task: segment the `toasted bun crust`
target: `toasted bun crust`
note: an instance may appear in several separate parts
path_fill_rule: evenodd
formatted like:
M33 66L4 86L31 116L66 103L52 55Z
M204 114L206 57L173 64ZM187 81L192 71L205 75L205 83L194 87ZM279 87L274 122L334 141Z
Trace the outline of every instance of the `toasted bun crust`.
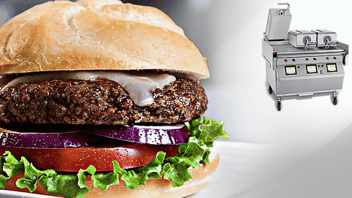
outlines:
M143 198L151 197L156 198L162 198L166 197L171 198L175 198L184 197L195 193L204 188L210 184L212 180L212 176L215 172L218 166L220 158L218 154L214 153L211 153L210 158L210 164L206 164L201 166L194 169L191 168L189 169L192 176L192 179L186 182L183 186L179 187L172 187L171 181L163 179L152 179L147 181L145 185L139 186L140 189L129 190L124 187L124 181L120 180L120 184L116 185L110 186L106 191L102 192L101 189L94 189L85 196L85 198L118 198L116 197L132 198L136 197ZM29 192L28 189L21 189L16 187L15 183L17 179L18 179L24 176L22 174L15 177L11 178L6 186L5 190L11 190L25 192ZM41 184L37 183L37 188L33 193L49 195L40 185ZM87 178L86 185L92 190L92 182L88 176Z
M0 74L54 71L87 70L163 70L171 72L186 74L197 79L204 79L209 77L209 73L205 59L194 44L184 36L183 30L174 23L166 14L155 8L122 3L116 0L80 0L76 3L61 1L49 2L36 6L13 18L0 29Z

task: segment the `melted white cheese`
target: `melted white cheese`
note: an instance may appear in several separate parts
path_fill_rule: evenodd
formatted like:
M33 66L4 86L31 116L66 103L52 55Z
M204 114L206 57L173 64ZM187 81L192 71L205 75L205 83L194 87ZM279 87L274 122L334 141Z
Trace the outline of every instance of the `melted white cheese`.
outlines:
M12 86L15 86L22 83L39 83L45 81L56 80L89 80L93 81L99 78L114 81L122 86L129 94L131 98L135 104L142 107L151 105L154 101L151 91L157 88L161 88L166 85L176 80L175 76L167 74L144 74L134 75L120 72L102 71L75 71L71 72L56 72L37 74L27 75L16 78L5 85L1 90L1 93Z

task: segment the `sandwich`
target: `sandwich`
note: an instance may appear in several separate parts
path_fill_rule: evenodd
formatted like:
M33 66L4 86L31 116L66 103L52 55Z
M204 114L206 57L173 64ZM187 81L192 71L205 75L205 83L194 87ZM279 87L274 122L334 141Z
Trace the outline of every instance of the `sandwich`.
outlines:
M224 130L224 123L202 117L207 108L208 100L204 90L198 82L209 77L206 61L197 48L184 34L183 30L179 27L165 14L156 8L122 3L116 0L78 0L77 2L61 1L48 2L34 7L16 16L0 28L0 74L0 175L0 189L67 197L182 197L195 193L210 184L213 175L219 163L219 155L210 151L214 141L220 137L225 139L229 137Z

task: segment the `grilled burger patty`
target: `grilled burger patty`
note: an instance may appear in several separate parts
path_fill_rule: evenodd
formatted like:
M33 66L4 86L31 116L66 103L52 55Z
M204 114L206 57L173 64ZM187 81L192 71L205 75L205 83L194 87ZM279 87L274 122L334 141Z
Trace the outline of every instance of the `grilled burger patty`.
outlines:
M0 94L0 122L5 123L23 123L46 124L66 124L79 125L83 124L94 125L123 125L137 123L173 123L190 121L203 115L207 107L207 98L203 88L197 82L189 80L178 79L170 84L152 91L154 102L152 105L145 107L140 107L134 104L129 95L119 84L113 81L103 79L99 79L94 81L84 80L70 80L66 81L60 80L45 81L38 84L22 84L9 88L5 92Z

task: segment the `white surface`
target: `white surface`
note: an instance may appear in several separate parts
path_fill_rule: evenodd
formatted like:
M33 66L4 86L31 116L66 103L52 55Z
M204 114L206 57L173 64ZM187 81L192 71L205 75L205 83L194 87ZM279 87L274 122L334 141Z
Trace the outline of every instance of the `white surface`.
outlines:
M6 190L0 190L0 197L3 198L52 198L52 196L38 195L39 194L28 193L18 192Z
M276 146L265 144L230 142L215 142L215 151L220 154L220 165L213 177L213 181L208 187L189 197L190 198L212 198L214 197L229 198L312 198L351 197L352 191L351 184L352 170L352 124L336 137L321 148L309 154L296 149L290 149L285 146Z
M227 141L229 142L215 142L215 147L213 150L220 155L220 163L218 168L213 177L213 181L208 187L189 197L190 198L210 198L217 197L225 198L248 193L253 188L262 184L266 180L262 173L263 168L268 166L268 156L271 156L275 150L274 146L263 144L249 143L233 142Z

